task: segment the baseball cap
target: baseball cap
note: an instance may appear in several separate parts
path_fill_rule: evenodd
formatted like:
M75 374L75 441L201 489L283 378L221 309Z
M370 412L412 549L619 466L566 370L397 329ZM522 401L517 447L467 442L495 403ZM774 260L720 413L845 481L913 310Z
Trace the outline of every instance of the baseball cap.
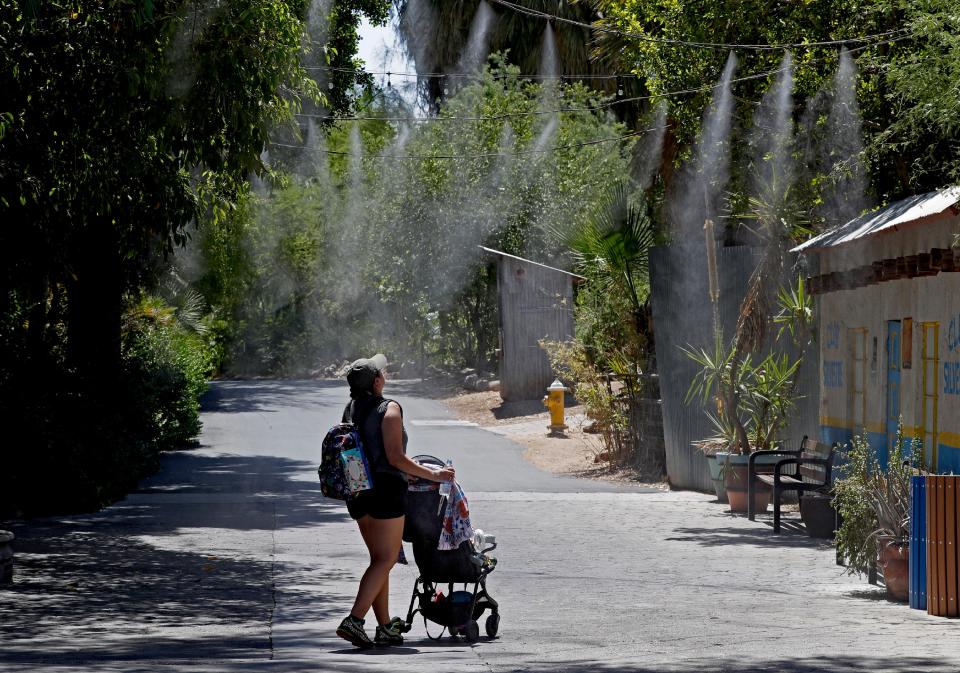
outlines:
M381 352L369 358L362 358L353 362L350 367L346 376L347 382L352 390L365 390L372 387L377 374L386 368L388 364L386 358Z

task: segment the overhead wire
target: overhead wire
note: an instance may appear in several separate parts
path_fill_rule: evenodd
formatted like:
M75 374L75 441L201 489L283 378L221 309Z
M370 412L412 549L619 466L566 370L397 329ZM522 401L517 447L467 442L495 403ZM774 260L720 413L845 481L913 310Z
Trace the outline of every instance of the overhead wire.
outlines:
M440 115L424 117L397 117L324 115L312 113L296 113L295 116L330 121L380 121L406 123L461 121L501 121L516 117L551 115L561 113L595 112L623 104L701 92L714 88L716 83L682 90L631 97L620 97L606 101L599 102L595 105L586 107L570 107L542 110L533 110L514 112L508 112L492 115L463 116L447 115ZM738 82L766 77L782 70L781 68L734 79L730 82Z
M571 107L543 110L532 110L517 112L507 112L494 115L460 116L451 115L423 117L344 116L326 115L311 113L296 113L297 117L311 118L329 121L371 121L406 122L473 121L500 121L516 117L549 115L563 113L593 112L623 104L697 93L713 89L718 85L715 83L681 90L631 97L620 97L606 101L599 102L595 105L587 107ZM735 83L764 78L783 71L782 66L774 69L731 79L731 83Z
M586 108L564 108L507 113L485 116L380 117L376 116L340 116L297 113L298 117L313 118L336 121L378 121L395 122L454 121L499 121L521 116L548 115L562 113L593 112L620 104L698 93L716 88L720 83L715 83L693 88L634 97L611 99ZM650 132L663 129L665 127L654 127L635 131L619 136L541 149L523 150L513 153L485 153L454 155L413 155L365 154L357 155L353 153L274 142L268 143L273 146L325 153L329 155L366 158L433 160L447 160L531 155L625 140ZM731 79L729 84L765 78L785 70L783 66L774 69ZM848 51L854 53L880 44L898 42L910 37L901 36L879 42L862 45Z
M362 68L352 68L337 66L317 65L319 66L303 66L306 71L320 70L361 75L369 75L418 79L474 79L478 77L477 71L467 72L448 71L440 72L430 72L379 70L369 70ZM526 73L519 74L509 73L498 73L490 75L494 80L515 78L527 80L604 80L641 78L635 71L614 73L552 74ZM848 43L860 45L849 51L857 51L874 46L901 41L913 36L909 28L902 28L860 38L834 41L833 46L843 46ZM788 50L805 46L821 48L828 43L800 43L771 46L769 50ZM742 45L722 45L731 49Z
M614 142L620 142L666 127L653 127L634 131L622 135L562 145L557 145L547 148L522 150L515 152L492 152L468 154L440 154L430 155L408 154L356 154L348 152L273 142L268 143L272 146L324 153L329 155L350 157L364 159L373 158L396 159L429 160L450 160L484 158L513 157L548 153L568 149L572 149Z
M477 78L477 72L429 72L370 70L355 68L348 68L340 66L304 66L304 70L322 70L338 72L396 77L415 78ZM564 74L560 75L532 74L516 75L507 73L493 75L493 79L504 79L519 77L523 79L546 80L563 80L632 78L639 76L634 73L604 74Z
M652 43L715 50L732 50L775 51L791 49L804 49L845 46L845 45L871 43L885 37L909 32L909 28L896 29L875 34L853 38L807 42L770 44L748 44L699 41L657 37L648 34L621 30L598 24L592 24L534 9L506 0L489 0L492 2L524 15L551 21L561 22L594 31L626 37Z
M538 116L560 113L592 112L624 104L703 92L716 87L715 83L686 89L640 96L626 97L618 96L589 107L579 108L561 108L549 110L534 110L485 116L467 116L439 115L419 117L397 117L346 115L339 116L310 113L295 113L299 117L329 121L379 121L413 123L432 122L505 120L513 117ZM380 71L369 71L329 66L316 66L309 69L322 69L387 76L398 75L413 77L455 77L480 79L478 72L466 73L427 73ZM565 75L561 76L516 74L494 74L492 79L567 79L571 80L586 79L620 79L628 77L639 78L636 73L629 74L593 75ZM909 39L913 35L903 35L861 45L847 51L854 53L876 46L895 43ZM731 83L760 79L782 72L783 68L779 67L771 70L731 79ZM891 31L887 34L893 34L898 31Z
M312 113L295 113L297 117L316 119L326 121L379 121L401 123L445 122L462 121L501 121L517 117L540 116L565 113L595 112L624 104L675 97L703 92L716 88L717 82L690 88L632 97L617 97L586 107L567 107L543 110L543 109L501 113L493 115L460 116L456 115L439 115L419 117L399 116L328 115ZM731 79L731 84L765 78L783 72L783 66L772 69ZM902 41L905 37L899 37L850 49L849 53L855 53L879 44L886 44ZM527 75L510 75L519 79L528 79ZM475 72L471 77L480 78Z

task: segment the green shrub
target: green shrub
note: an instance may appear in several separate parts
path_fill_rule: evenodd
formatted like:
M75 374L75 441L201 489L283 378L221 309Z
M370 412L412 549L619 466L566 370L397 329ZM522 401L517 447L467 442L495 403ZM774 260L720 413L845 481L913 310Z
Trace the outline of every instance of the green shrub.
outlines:
M128 312L124 330L123 355L126 394L131 411L136 415L136 428L140 429L144 440L155 445L158 450L166 450L184 445L195 438L200 431L199 400L207 386L207 379L212 372L217 356L215 340L184 326L177 321L176 311L158 299L146 298Z
M95 510L119 498L136 487L137 480L157 470L159 452L189 443L200 430L199 403L215 354L209 334L187 328L178 321L175 310L156 299L141 300L125 314L122 339L122 369L118 376L85 381L65 366L59 356L65 347L63 340L39 356L28 357L15 312L2 325L1 342L9 353L24 353L22 358L7 358L0 374L0 411L8 422L7 439L0 454L0 518Z
M867 574L876 562L879 545L883 540L890 540L898 544L905 544L909 537L910 493L910 480L913 470L911 459L907 459L903 447L902 425L897 431L886 469L882 468L865 436L855 436L851 441L846 462L840 469L844 475L834 481L834 505L842 518L836 537L838 551L845 556L849 573ZM913 443L910 454L915 456L918 445Z
M581 342L575 340L570 342L558 342L540 341L541 347L547 354L553 369L559 377L573 385L574 396L584 406L587 416L593 419L602 439L605 452L622 460L626 458L622 454L625 443L623 439L628 430L628 418L602 372L598 371L587 355L585 348Z
M869 499L868 488L871 473L880 469L865 436L855 436L851 442L847 457L847 462L843 469L846 476L835 480L834 487L835 498L834 504L843 520L836 534L837 549L844 555L849 573L868 573L876 560L876 549L871 540L872 536L878 525L877 519Z

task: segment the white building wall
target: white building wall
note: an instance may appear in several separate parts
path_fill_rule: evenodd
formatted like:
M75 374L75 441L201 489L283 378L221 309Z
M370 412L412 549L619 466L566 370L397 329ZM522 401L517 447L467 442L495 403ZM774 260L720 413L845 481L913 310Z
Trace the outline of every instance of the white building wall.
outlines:
M960 473L960 272L942 272L936 275L889 281L851 290L834 291L816 296L821 308L820 346L821 350L821 434L823 441L846 443L854 433L865 433L884 463L892 440L887 407L892 389L897 400L906 438L926 438L926 460L931 467ZM960 228L960 218L954 217L944 221L907 227L820 253L822 273L855 268L876 261L949 247ZM888 353L889 321L899 321L901 347L898 397L895 384L897 376ZM925 364L922 358L925 323L929 324L929 360ZM863 375L856 361L860 342L865 344ZM924 416L923 373L927 367L926 420ZM865 414L853 407L860 405L858 390L864 389ZM905 341L904 328L908 318L912 324L912 337ZM931 415L936 404L936 428Z

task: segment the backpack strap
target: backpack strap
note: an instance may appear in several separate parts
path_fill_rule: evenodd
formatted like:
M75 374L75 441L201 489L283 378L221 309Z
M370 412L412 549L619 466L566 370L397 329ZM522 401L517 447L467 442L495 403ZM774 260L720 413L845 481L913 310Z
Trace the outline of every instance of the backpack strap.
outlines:
M396 400L387 398L382 398L380 403L375 406L370 406L362 418L354 418L356 404L356 400L352 399L346 406L343 413L341 423L351 423L355 425L359 428L362 424L368 414L383 407L383 411L381 414L381 422L387 408L391 402L395 403L400 410L402 418L403 414L402 406Z
M361 417L354 417L357 410L356 400L352 399L346 406L342 418L342 423L349 423L354 426L361 442L361 445L366 446L367 443L363 435L364 424L371 413L377 412L380 419L381 425L391 401L396 404L400 410L402 419L403 413L402 407L396 400L385 398L381 398L380 402L375 405L371 404L364 410Z

